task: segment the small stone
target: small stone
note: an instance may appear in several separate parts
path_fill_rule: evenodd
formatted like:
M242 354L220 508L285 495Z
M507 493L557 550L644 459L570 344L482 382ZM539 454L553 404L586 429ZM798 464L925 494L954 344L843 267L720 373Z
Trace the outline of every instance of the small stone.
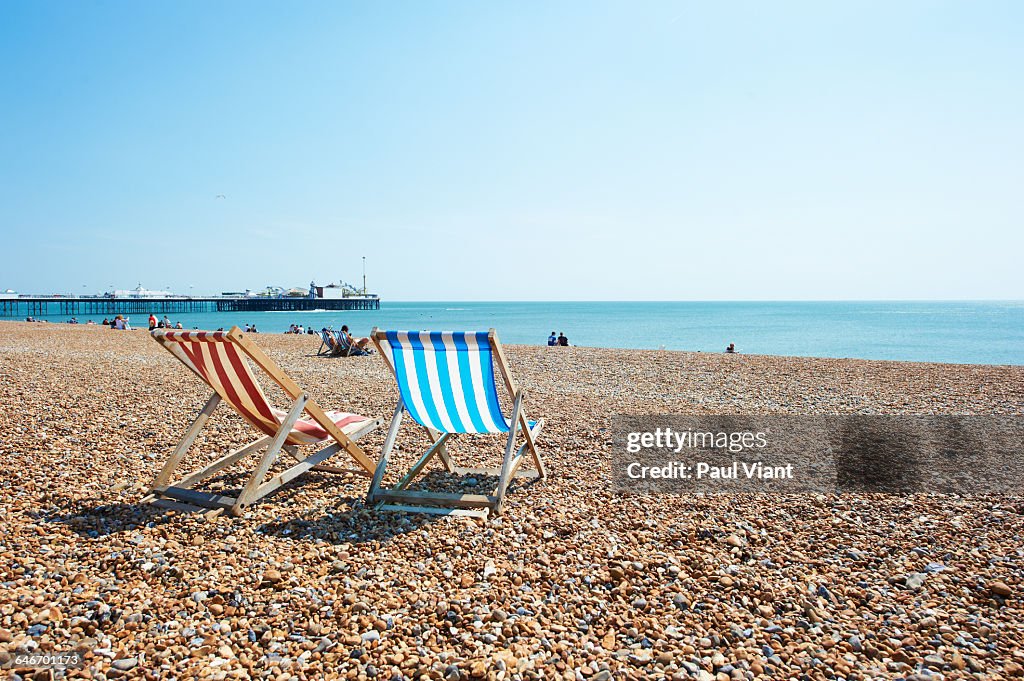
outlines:
M856 652L862 652L864 648L861 639L856 635L852 635L848 640L849 645L850 645L852 650Z
M736 535L730 535L726 538L725 542L727 545L738 548L744 546L746 542L742 539Z
M208 607L209 612L215 616L220 616L224 611L223 605L217 604L210 604Z
M191 541L191 545L196 546L202 546L205 541L203 535L196 534Z
M380 633L375 630L371 630L362 634L361 638L363 642L369 642L376 641L380 639Z
M723 575L718 580L721 585L727 587L732 587L735 583L732 577L727 575Z
M989 583L988 587L990 591L996 595L1006 598L1012 594L1012 589L1004 582L996 580Z
M496 609L491 611L490 618L493 622L504 622L508 616L506 612L500 609Z
M905 584L908 589L918 590L922 587L928 575L925 573L919 573L915 572L907 575L905 579Z
M282 576L281 572L275 569L269 569L264 572L263 578L265 582L272 584L276 584L282 581Z
M9 630L5 629L0 629L0 643L10 643L13 639L13 634Z
M138 665L138 658L131 657L133 658L124 658L116 660L112 663L112 666L120 671L129 671Z

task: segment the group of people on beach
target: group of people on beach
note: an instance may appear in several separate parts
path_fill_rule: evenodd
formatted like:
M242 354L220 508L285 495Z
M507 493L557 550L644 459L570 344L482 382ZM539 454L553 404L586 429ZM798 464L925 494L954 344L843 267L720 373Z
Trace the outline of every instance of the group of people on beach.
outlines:
M101 324L116 330L132 330L130 323L130 317L119 314L112 318L104 318ZM173 325L166 315L159 321L154 314L150 314L148 321L148 326L150 331L158 328L175 329L183 329L183 325L180 321ZM72 317L73 321L68 323L79 323ZM94 323L89 320L88 324Z
M158 320L156 316L151 313L148 320L149 328L150 331L159 328L171 329L172 328L182 328L180 320L176 326L172 326L172 324L168 317L164 315L163 319Z
M291 324L289 328L285 333L288 334L308 334L312 335L316 333L315 329L311 326L307 328L300 324Z
M373 351L367 347L371 342L370 337L361 337L357 338L352 336L347 325L342 325L339 331L335 332L333 326L323 327L320 332L330 348L334 350L334 343L341 342L343 345L353 349L352 354L371 354Z
M245 328L245 332L248 333L259 333L259 332L255 324L246 324Z
M130 318L119 314L111 319L104 318L102 324L116 330L132 330L129 321Z
M560 331L556 337L555 331L552 331L547 341L547 345L550 347L569 347L569 339Z

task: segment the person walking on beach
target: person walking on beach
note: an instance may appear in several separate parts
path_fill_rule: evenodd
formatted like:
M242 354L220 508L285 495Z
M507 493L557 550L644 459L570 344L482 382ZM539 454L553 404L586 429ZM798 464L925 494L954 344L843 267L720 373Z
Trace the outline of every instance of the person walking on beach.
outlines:
M550 347L556 346L558 344L558 340L554 331L552 331L547 341L547 345Z
M565 336L563 332L559 332L559 335L557 339L558 346L563 347L569 347L569 339Z

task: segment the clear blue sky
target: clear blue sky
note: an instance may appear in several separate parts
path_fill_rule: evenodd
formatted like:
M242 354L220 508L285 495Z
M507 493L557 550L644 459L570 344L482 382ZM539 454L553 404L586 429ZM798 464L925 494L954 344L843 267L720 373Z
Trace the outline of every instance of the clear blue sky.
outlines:
M392 300L1024 298L1024 39L1024 2L526 2L69 2L8 0L0 5L0 290L89 292L143 286L202 292L360 278L360 257L366 255L371 289Z

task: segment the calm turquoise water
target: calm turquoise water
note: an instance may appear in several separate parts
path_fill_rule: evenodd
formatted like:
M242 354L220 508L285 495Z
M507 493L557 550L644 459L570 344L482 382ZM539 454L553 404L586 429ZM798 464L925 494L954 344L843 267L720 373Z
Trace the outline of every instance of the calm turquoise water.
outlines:
M1010 302L627 302L491 302L383 302L379 311L321 312L215 313L170 315L172 321L181 321L186 328L214 328L255 323L261 332L282 332L293 322L316 328L347 323L355 334L366 334L371 328L461 330L496 328L505 343L544 344L550 331L565 332L573 345L631 348L659 348L721 352L730 341L743 353L997 364L1024 364L1024 301ZM135 326L145 326L146 315L131 315ZM47 321L66 321L52 316Z

